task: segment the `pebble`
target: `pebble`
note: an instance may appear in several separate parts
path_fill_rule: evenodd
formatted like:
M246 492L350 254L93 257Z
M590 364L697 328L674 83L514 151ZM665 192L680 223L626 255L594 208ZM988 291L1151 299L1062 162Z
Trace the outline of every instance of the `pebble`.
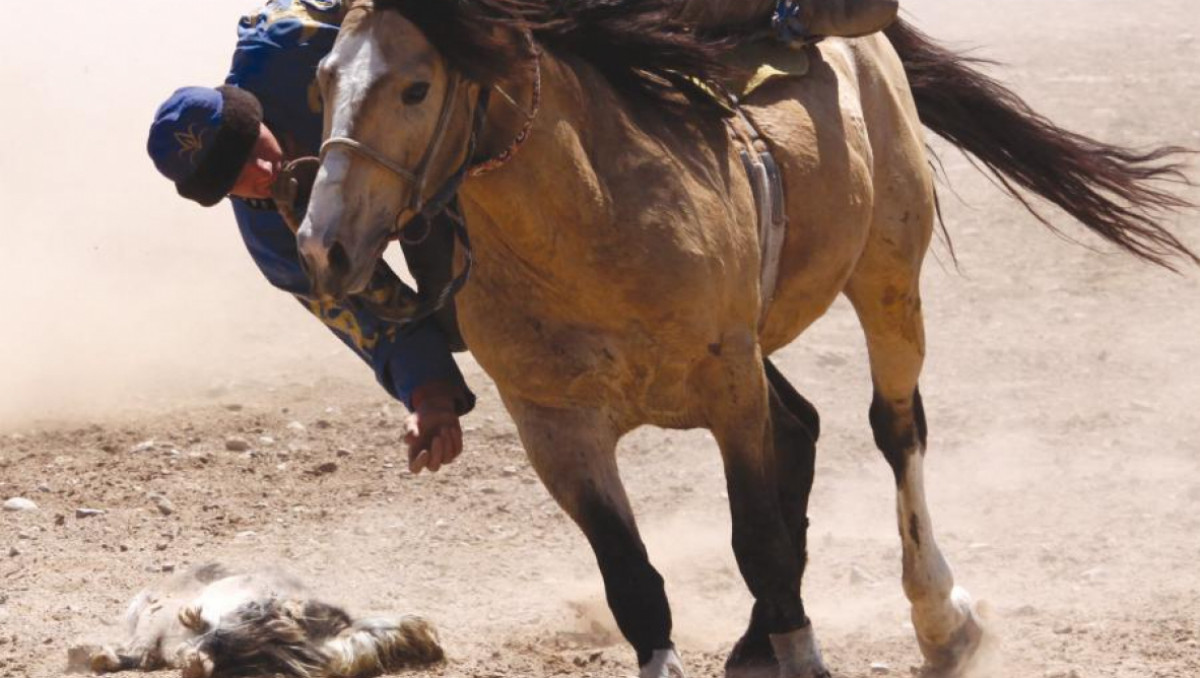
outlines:
M336 462L331 461L325 462L313 468L310 472L313 475L323 475L333 473L338 470L338 466Z
M344 448L340 448L336 450L336 456L344 458L344 457L348 457L352 454L350 450Z
M891 673L891 668L888 664L881 662L874 662L870 664L870 673L873 675L883 675Z
M318 419L315 423L316 428L321 429L327 429L331 428L332 424L328 420L322 419Z
M159 512L164 516L168 516L174 513L175 509L172 503L164 496L156 494L151 495L151 500Z
M242 404L231 403L224 406L226 410L232 412L241 412L244 408Z
M133 446L130 450L131 453L144 453L153 450L157 445L156 441L151 439L139 443Z
M517 475L517 468L514 466L505 466L502 470L502 475L508 477Z
M230 437L225 442L225 449L234 452L245 452L250 450L250 443L244 439L235 437Z
M102 509L86 508L77 508L75 511L75 517L78 519L83 519L102 515L106 512Z
M36 489L40 492L45 493L50 493L52 490L48 485L44 484L39 484Z
M22 554L16 547L10 547L8 554L9 557L16 557Z
M21 497L14 497L5 501L3 505L3 510L13 512L38 510L38 506L31 500Z
M163 563L161 566L161 571L165 573L170 573L175 571L176 567L174 563Z
M287 424L286 428L292 431L299 432L304 432L306 428L304 424L298 421L292 421Z
M266 435L263 435L258 438L259 443L263 445L268 446L272 445L276 442L274 438Z

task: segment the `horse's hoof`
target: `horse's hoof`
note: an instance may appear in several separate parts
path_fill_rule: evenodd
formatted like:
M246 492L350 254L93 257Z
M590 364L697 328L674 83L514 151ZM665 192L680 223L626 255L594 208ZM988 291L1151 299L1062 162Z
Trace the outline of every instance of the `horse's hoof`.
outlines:
M961 623L945 643L935 646L924 642L920 642L922 652L925 658L925 663L919 674L920 678L962 678L968 674L987 637L986 630L979 612L966 591L956 587L952 594L952 603L963 616Z
M650 661L640 668L639 678L687 678L680 659L674 649L655 650Z
M825 666L815 639L812 625L810 624L800 629L784 634L771 634L770 639L779 668L778 678L831 678L831 674Z

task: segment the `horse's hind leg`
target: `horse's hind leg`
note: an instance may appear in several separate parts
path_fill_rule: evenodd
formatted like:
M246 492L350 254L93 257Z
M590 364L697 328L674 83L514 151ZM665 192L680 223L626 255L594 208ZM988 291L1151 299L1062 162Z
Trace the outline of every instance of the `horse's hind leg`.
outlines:
M846 291L859 316L866 335L874 390L869 416L876 443L892 469L897 486L897 515L902 543L903 587L912 607L912 618L925 663L926 676L956 676L978 647L983 635L966 592L955 587L951 570L936 544L925 497L923 468L927 427L917 383L924 356L924 335L916 267L890 275L880 275L887 265L871 268L871 264L904 260L869 251L865 261L867 274L856 274Z
M774 453L776 483L783 517L800 569L801 578L806 564L807 507L814 476L816 445L820 425L817 411L787 380L769 360L763 360L769 387L771 425ZM726 678L774 678L778 673L778 666L766 627L767 621L764 606L755 603L748 629L735 646L726 664ZM825 672L810 626L806 634L811 646L808 651L813 660L815 675L820 676Z
M556 410L513 399L505 399L506 404L516 423L529 459L547 489L559 504L581 528L593 549L603 578L608 604L622 633L635 649L640 667L640 678L683 678L683 669L671 641L672 620L662 578L650 563L618 471L615 450L618 435L610 421L599 411Z

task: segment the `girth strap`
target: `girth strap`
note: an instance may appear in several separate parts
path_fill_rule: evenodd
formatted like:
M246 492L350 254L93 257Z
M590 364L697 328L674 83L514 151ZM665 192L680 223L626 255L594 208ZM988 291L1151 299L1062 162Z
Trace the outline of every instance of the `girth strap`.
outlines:
M767 311L776 291L787 222L786 206L781 173L767 144L749 117L734 99L732 103L736 118L726 120L732 139L742 142L743 148L739 153L750 183L757 209L759 239L760 243L760 308L759 321L760 327L765 321Z

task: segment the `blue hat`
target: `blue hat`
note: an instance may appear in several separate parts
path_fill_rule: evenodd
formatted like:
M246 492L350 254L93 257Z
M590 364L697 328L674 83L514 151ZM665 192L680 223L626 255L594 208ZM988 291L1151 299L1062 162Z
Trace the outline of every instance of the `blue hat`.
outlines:
M157 169L175 184L180 195L206 206L214 205L227 195L235 183L258 138L262 119L262 107L255 96L237 87L223 86L218 88L186 87L176 90L158 109L150 129L147 150Z

